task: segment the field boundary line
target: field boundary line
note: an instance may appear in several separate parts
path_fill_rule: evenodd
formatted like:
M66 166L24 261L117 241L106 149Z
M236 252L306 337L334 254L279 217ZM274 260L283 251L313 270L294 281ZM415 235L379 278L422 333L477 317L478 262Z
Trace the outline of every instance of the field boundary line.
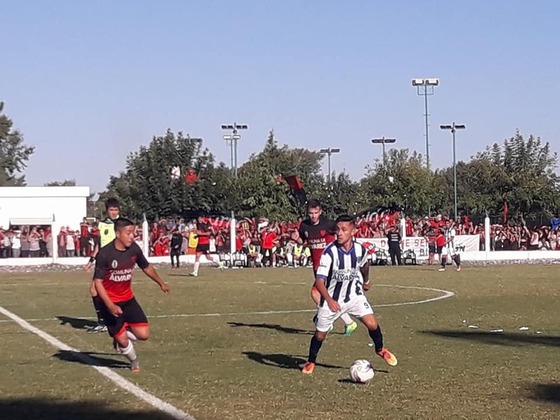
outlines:
M180 420L194 420L194 417L187 413L160 399L144 390L110 369L106 367L96 366L94 360L90 357L67 345L61 341L47 333L33 326L26 321L15 314L0 306L0 313L11 319L21 327L38 336L53 346L63 351L70 351L75 353L75 357L97 371L118 386L157 409L171 416L172 418Z

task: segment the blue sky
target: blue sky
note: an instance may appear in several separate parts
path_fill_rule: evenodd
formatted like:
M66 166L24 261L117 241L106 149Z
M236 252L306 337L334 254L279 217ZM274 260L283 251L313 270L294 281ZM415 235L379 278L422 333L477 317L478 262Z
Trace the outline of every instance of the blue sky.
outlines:
M219 161L230 162L229 148L222 139L221 123L245 123L250 125L239 143L239 163L261 150L270 129L274 128L278 140L291 146L308 148L341 147L341 153L332 157L333 170L346 170L355 180L363 177L364 167L381 156L381 147L370 144L371 137L397 137L396 147L424 151L424 102L411 85L412 77L439 77L440 85L429 99L431 158L434 167L451 166L451 133L441 131L438 125L455 121L468 127L457 135L457 159L467 159L485 146L509 138L519 129L523 135L536 134L560 151L557 123L560 67L559 31L560 2L554 1L357 1L296 0L182 1L25 1L0 3L0 37L1 41L0 100L5 101L5 112L24 135L26 143L37 147L26 172L29 186L69 178L102 192L111 176L124 169L126 156L169 128L201 138Z

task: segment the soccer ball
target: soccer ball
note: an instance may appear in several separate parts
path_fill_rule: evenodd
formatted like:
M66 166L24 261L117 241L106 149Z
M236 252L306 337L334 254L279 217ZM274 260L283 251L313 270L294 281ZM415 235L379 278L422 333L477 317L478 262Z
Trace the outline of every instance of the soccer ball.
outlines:
M374 368L368 360L360 359L353 362L349 370L352 381L359 383L364 383L370 380L374 377L375 373Z

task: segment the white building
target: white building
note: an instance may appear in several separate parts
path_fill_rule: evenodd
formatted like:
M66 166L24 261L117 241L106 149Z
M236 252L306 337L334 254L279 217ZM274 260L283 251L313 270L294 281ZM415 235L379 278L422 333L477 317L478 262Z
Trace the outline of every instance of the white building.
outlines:
M87 214L87 200L90 194L90 188L83 186L61 186L59 187L0 187L0 226L7 230L10 226L33 225L50 225L56 227L68 226L73 229L79 229L80 223Z

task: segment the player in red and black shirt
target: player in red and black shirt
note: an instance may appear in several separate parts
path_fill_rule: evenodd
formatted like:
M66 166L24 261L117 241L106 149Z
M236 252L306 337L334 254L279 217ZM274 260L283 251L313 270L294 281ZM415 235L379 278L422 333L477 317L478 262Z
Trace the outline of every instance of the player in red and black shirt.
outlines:
M196 235L198 239L196 250L195 262L194 265L193 272L189 273L190 276L197 277L200 264L200 258L203 253L207 259L211 260L217 264L221 271L224 269L224 264L219 260L219 256L217 256L217 261L211 256L209 248L210 242L210 237L213 233L212 226L204 222L203 218L199 216L196 229Z
M114 338L114 343L117 349L130 360L132 372L140 372L138 360L132 341L137 340L148 340L150 333L149 324L145 314L135 298L131 286L133 271L136 264L143 270L145 274L158 284L164 293L169 292L169 287L160 277L156 271L145 258L140 248L134 241L135 226L130 220L123 218L114 220L116 237L112 242L100 249L96 259L95 272L93 278L98 295L105 305L102 309L104 319L110 336Z
M308 245L311 251L311 256L313 267L314 279L315 279L321 256L326 247L335 240L336 225L334 221L322 216L322 209L319 200L309 200L307 205L308 215L309 218L305 220L300 224L299 229L295 231L292 237L297 243L302 244L304 243ZM341 318L345 325L345 330L344 335L349 336L357 327L357 325L348 314L343 314ZM311 290L311 296L316 305L319 305L321 295L314 285Z

